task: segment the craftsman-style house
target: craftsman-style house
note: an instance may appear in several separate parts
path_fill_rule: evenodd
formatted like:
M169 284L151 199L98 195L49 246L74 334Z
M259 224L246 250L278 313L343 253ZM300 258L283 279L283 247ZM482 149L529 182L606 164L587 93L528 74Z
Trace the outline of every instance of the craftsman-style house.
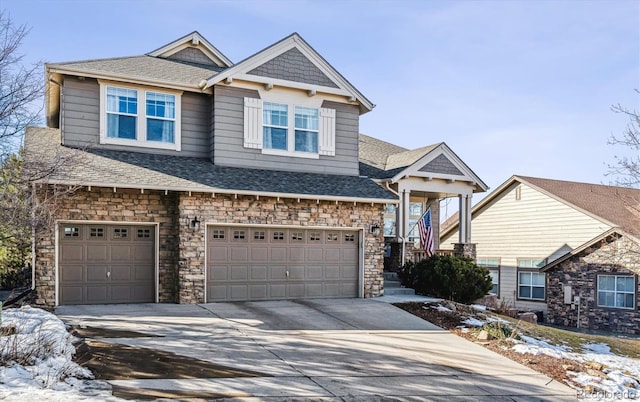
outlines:
M359 134L359 116L372 110L374 105L296 33L235 64L196 31L145 55L47 64L46 128L28 128L25 141L25 157L45 161L64 155L69 164L58 168L35 188L40 196L54 185L73 186L73 194L56 202L55 225L34 235L34 281L41 305L161 302L194 303L225 301L337 297L375 297L383 294L383 260L386 234L405 240L412 197L418 197L422 207L440 197L461 197L467 206L471 194L487 188L445 144L415 153L399 148L361 164L363 145L377 140Z

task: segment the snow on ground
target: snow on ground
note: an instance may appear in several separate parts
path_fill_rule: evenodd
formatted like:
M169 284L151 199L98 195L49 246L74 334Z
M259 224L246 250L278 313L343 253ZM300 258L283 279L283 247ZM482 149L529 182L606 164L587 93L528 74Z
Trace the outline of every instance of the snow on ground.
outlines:
M607 377L596 376L586 373L568 372L574 382L579 385L578 391L582 399L597 400L634 400L640 400L640 359L617 355L611 352L608 345L600 343L590 343L582 345L583 349L581 353L573 352L567 345L553 345L547 340L520 335L520 341L513 339L515 345L511 348L519 353L544 354L560 359L564 358L582 363L603 365L602 371ZM497 322L510 325L508 321L496 317L486 316L479 316L483 319L475 317L468 317L463 323L470 327L480 327L487 323Z
M93 380L91 372L72 361L72 357L75 352L74 337L68 333L63 322L54 315L42 309L25 306L19 309L10 309L2 311L2 336L0 336L0 399L10 401L86 401L91 400L118 401L122 400L112 396L110 386L102 381Z
M604 395L614 395L626 396L628 400L640 399L640 360L616 355L610 352L609 346L604 344L584 344L582 353L571 352L566 346L553 345L545 341L532 338L525 336L521 336L522 342L514 345L513 349L521 353L544 354L559 358L564 358L584 363L594 363L603 365L606 378L590 375L586 373L573 373L573 380L584 388L601 390ZM614 398L621 400L626 398Z

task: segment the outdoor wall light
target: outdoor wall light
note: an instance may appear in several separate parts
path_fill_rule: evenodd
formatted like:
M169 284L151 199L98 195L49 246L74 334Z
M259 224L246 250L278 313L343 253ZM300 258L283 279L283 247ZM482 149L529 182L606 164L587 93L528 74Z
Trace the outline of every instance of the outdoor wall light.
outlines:
M375 235L378 235L380 231L380 227L378 223L374 223L374 224L370 226L370 232Z
M198 230L200 226L200 222L197 216L195 216L189 223L189 224L191 228L194 232Z

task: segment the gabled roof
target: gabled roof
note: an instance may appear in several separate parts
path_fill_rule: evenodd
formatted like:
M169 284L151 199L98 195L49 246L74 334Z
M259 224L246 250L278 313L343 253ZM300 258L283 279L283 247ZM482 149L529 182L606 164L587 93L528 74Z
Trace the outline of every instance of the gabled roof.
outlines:
M150 56L167 58L187 48L197 48L212 61L216 63L220 67L229 67L234 64L221 52L196 31L191 32L183 37L146 54Z
M143 55L139 56L112 58L47 64L47 71L51 74L68 74L96 78L110 79L143 84L173 87L200 91L200 83L223 69L217 66L191 63L183 61Z
M427 177L436 177L473 182L477 192L488 190L488 186L443 142L411 150L362 134L359 135L359 157L361 173L373 178L390 180L394 182L408 175L419 175Z
M572 250L563 256L549 263L540 269L545 272L559 266L562 262L566 261L572 257L588 253L590 249L598 243L613 238L618 238L625 236L637 243L640 244L640 240L617 228L612 228L581 245Z
M361 114L372 110L375 105L371 102L318 53L296 32L239 62L232 67L210 78L207 82L206 87L210 87L222 81L228 82L236 78L257 82L311 90L319 89L325 92L346 96L353 102L359 102ZM311 83L266 77L259 74L250 74L250 73L272 60L293 49L297 50L324 75L331 82L326 84Z
M594 184L548 179L514 175L476 205L472 211L472 216L479 213L514 185L520 183L525 184L543 193L612 227L617 227L634 236L640 236L640 189L636 189ZM457 223L447 227L440 236L445 237L452 231L457 229Z
M61 146L59 129L28 127L25 137L25 159L43 161L54 160L62 153L70 163L60 167L46 178L46 183L84 186L184 191L272 196L295 198L360 202L393 203L397 202L395 197L370 179L364 177L224 167L212 164L208 159L146 153L97 149L82 150Z

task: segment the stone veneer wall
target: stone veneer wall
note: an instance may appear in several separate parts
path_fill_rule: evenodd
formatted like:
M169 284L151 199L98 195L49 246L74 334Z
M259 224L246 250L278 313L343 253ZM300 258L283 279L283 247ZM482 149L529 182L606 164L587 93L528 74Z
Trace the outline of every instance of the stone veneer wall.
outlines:
M381 296L383 288L383 264L384 244L382 232L375 236L367 229L375 222L380 225L383 219L383 205L379 204L344 202L297 200L285 198L278 199L270 197L240 196L227 195L193 194L181 193L179 197L180 222L179 231L180 254L179 259L179 303L204 303L205 269L205 225L213 223L257 224L331 227L352 228L357 229L365 227L364 264L364 297ZM194 232L186 223L196 216L202 222L199 230Z
M375 236L367 230L373 222L382 223L383 204L340 202L282 199L248 196L218 195L195 193L191 196L186 193L168 193L147 190L143 194L138 190L95 188L91 190L82 187L72 195L60 200L55 212L56 220L105 221L136 223L159 222L159 298L160 302L204 303L205 248L204 225L210 223L268 224L353 228L365 228L364 264L364 297L381 296L383 289L383 233ZM55 304L55 231L51 228L36 234L36 273L37 305L52 308ZM188 224L196 215L202 223L199 230L194 232Z
M116 189L94 188L90 191L86 188L80 188L72 194L58 200L54 210L55 220L103 221L138 223L160 222L159 229L159 298L160 302L176 302L177 269L177 231L175 217L177 213L177 195L170 193L166 195L162 192L148 190L143 193L138 190ZM48 308L53 308L55 304L55 227L40 230L36 235L35 264L36 304Z
M606 242L564 262L548 271L548 306L547 321L553 324L565 326L576 327L578 320L578 309L564 303L564 286L572 286L572 296L580 296L580 327L595 330L606 330L627 334L640 335L640 282L638 278L640 271L640 246L624 237L616 240L611 238ZM597 276L601 274L635 275L636 285L636 300L634 309L605 308L597 306Z

